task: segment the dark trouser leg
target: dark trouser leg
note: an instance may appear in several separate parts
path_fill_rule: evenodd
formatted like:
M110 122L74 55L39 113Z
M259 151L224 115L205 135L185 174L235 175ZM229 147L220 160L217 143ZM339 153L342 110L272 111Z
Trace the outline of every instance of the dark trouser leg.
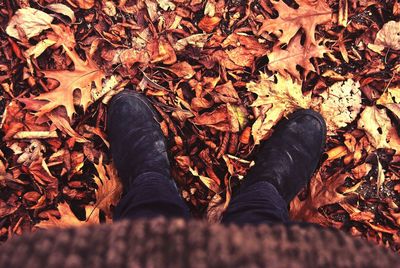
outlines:
M180 196L173 181L159 173L153 172L148 172L138 176L133 182L126 194L122 198L115 210L114 219L118 220L127 218L131 219L148 218L152 218L162 216L169 218L181 218L188 219L190 215L187 207Z
M272 184L266 181L258 181L249 185L244 184L236 195L233 197L229 206L223 217L222 222L227 224L230 223L234 223L239 225L248 224L276 223L280 223L289 221L288 211L286 203Z

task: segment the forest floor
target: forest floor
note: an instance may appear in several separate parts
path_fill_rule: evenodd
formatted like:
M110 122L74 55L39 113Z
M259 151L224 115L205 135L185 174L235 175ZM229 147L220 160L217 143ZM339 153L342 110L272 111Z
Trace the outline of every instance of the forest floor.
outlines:
M292 220L310 222L337 228L395 250L400 251L400 59L400 5L398 1L332 0L263 1L221 0L5 0L0 2L0 106L2 137L0 156L0 239L4 241L13 236L42 228L74 226L112 221L112 212L121 195L122 188L110 156L106 121L108 100L124 87L147 95L162 117L161 127L168 140L173 176L194 217L207 217L210 222L217 222L228 205L233 191L239 186L251 166L259 144L270 136L276 123L297 109L310 108L320 112L327 122L329 133L321 164L308 186L289 205Z

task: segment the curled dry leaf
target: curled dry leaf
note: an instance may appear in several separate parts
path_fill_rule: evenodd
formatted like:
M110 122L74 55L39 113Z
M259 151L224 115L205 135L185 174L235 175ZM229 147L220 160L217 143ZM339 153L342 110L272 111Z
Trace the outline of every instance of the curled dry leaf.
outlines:
M255 141L255 144L259 144L261 140L269 136L272 128L282 117L286 116L298 108L309 108L311 101L311 92L305 96L302 93L301 85L291 79L287 79L278 74L276 75L277 83L273 81L274 76L268 78L267 74L261 73L260 80L259 82L251 82L247 84L248 91L257 94L257 99L252 104L253 107L258 107L260 114L252 126L252 135Z
M46 6L47 9L49 9L54 12L61 14L70 18L71 22L71 23L75 23L76 20L74 12L71 8L63 4L58 3L54 3Z
M320 112L326 121L328 130L328 134L334 134L337 129L344 127L355 119L359 113L362 105L361 102L361 92L359 83L352 80L353 79L349 79L343 82L338 82L329 87L323 95L323 100L320 106Z
M218 25L220 23L221 19L220 17L210 17L206 16L202 18L198 25L200 29L207 33L211 33Z
M6 29L8 35L15 38L19 40L26 38L28 39L38 35L43 31L47 29L51 28L51 22L53 21L53 17L39 10L29 7L19 9L11 19Z
M396 50L400 50L400 21L396 22L397 21L390 21L383 25L383 26L381 30L377 33L376 38L374 43L375 45L379 45L390 48Z

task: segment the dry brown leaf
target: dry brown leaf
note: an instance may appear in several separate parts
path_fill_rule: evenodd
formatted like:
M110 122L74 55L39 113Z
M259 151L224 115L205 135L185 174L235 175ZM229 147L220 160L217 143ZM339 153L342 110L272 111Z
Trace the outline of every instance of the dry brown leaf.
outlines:
M59 194L58 187L58 179L52 175L44 159L38 159L30 164L28 169L29 175L30 173L33 177L36 183L43 187L46 193L46 197L51 201L55 199L58 195Z
M28 39L38 35L43 31L47 29L51 28L51 22L53 21L53 17L39 10L29 7L19 9L11 19L6 29L8 35L15 38L19 40L24 39Z
M196 73L193 68L189 63L185 61L180 61L182 62L178 62L168 68L179 77L181 78L188 79L192 78L195 74Z
M358 122L358 128L362 129L366 132L369 141L373 147L378 148L390 148L396 150L396 154L400 154L400 139L395 128L393 127L390 119L387 115L384 109L379 109L375 106L367 106L361 114L360 118Z
M310 61L310 59L314 57L318 58L322 58L324 53L328 52L327 48L323 46L311 44L310 45L304 44L304 46L300 44L301 38L300 34L291 40L287 48L288 49L282 49L278 46L274 47L272 51L268 56L269 61L268 68L272 71L277 71L283 75L286 75L286 72L290 74L294 77L300 80L300 76L299 72L296 68L297 64L298 65L304 68L304 76L305 78L310 71L315 71L314 67Z
M257 94L257 99L253 102L251 106L256 107L260 110L259 116L254 123L252 127L252 135L256 145L262 140L270 135L272 127L283 117L300 108L309 108L311 101L311 91L308 95L304 96L302 92L301 85L291 79L287 79L278 74L276 76L277 82L273 82L273 76L269 77L265 74L261 72L260 81L258 82L251 82L247 84L248 91Z
M265 19L260 29L259 28L258 34L262 34L263 32L274 33L278 35L280 43L288 43L297 32L302 28L304 29L306 36L305 45L308 46L311 44L317 45L315 38L315 29L318 24L322 24L330 21L331 19L332 11L325 0L318 0L314 1L310 0L299 0L295 1L299 4L299 9L293 9L288 6L282 1L272 1L274 8L278 11L279 15L277 19ZM279 36L278 32L282 32L283 33Z
M247 115L245 109L240 106L232 105L228 104L220 106L213 111L204 113L195 117L192 122L197 125L204 125L216 129L220 131L233 132L235 133L238 132L243 128L247 121Z
M350 123L356 118L360 111L362 105L361 100L361 93L360 86L358 82L354 82L351 78L343 82L338 82L334 84L325 91L322 95L324 99L320 105L320 112L326 121L328 130L328 134L335 134L337 129L347 126Z

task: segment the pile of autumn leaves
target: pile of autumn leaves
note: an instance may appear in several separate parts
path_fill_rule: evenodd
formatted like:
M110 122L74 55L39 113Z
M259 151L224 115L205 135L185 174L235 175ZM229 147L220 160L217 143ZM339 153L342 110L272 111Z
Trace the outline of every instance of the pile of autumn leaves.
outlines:
M338 202L353 218L363 222L378 232L388 232L400 243L398 229L385 229L373 222L373 215L361 211L346 201L348 193L354 193L361 184L362 179L376 167L365 161L365 155L374 155L377 149L396 150L392 157L400 157L400 139L390 115L400 119L400 88L389 82L373 105L363 106L360 83L350 78L340 77L320 94L302 93L302 82L307 74L317 72L310 59L321 59L332 51L316 37L316 26L332 22L335 14L324 0L316 1L302 0L297 9L290 8L281 1L271 1L273 7L280 15L276 18L255 18L261 21L257 35L264 36L272 34L276 36L276 42L270 51L264 46L261 38L257 41L242 33L232 33L220 43L223 48L236 46L232 49L218 50L213 56L232 78L244 73L239 71L253 66L255 58L268 55L268 68L274 75L260 74L257 80L245 83L246 90L257 98L245 110L234 104L239 97L232 82L219 86L217 78L209 81L217 99L227 104L205 113L180 114L186 124L209 128L226 133L240 133L240 141L244 144L250 143L257 145L271 135L273 126L284 117L299 108L311 108L320 112L327 121L330 136L337 135L340 130L356 122L356 130L343 135L344 143L332 147L327 153L328 159L313 179L310 188L310 198L303 200L295 199L291 206L292 218L316 222L320 224L340 226L321 214L317 208ZM75 129L71 126L77 106L82 106L84 114L92 103L105 102L127 82L119 74L107 73L91 59L95 51L90 50L83 61L75 50L77 45L71 28L61 23L54 23L54 18L61 15L76 23L75 13L68 4L50 4L44 8L53 15L27 6L17 10L9 22L6 31L14 44L20 48L20 59L26 62L25 77L37 77L38 73L59 83L36 96L13 97L12 84L2 83L3 89L13 100L9 103L3 118L6 145L18 156L16 162L22 166L22 171L32 177L37 190L22 194L33 204L27 208L34 211L42 209L58 197L58 183L48 166L63 165L63 173L71 177L82 172L83 153L67 151L77 143L86 143L95 136L108 143L102 131L97 128L86 127L85 131ZM171 44L163 38L158 41L157 54L148 52L146 44L139 48L109 52L110 59L117 59L128 69L135 64L159 63L170 65L168 70L189 81L197 72L186 62L181 62L164 51L184 51L187 45L202 49L206 43L218 37L211 36L222 20L217 14L222 1L204 1L204 15L198 26L204 33L190 35ZM111 208L118 202L121 190L116 173L111 164L104 164L100 153L99 161L93 163L98 174L94 179L98 188L95 193L96 203L85 206L87 221L93 223L99 222L99 213L103 210L107 221L111 220ZM392 21L385 24L367 48L374 53L384 56L388 49L399 50L399 22ZM35 226L42 227L79 225L85 223L78 219L67 203L57 203L57 211L50 210L41 215L42 221ZM73 70L39 70L32 60L39 58L46 50L59 48L63 50L74 66ZM141 2L147 9L149 17L154 20L161 19L160 11L174 11L179 3L166 0ZM187 158L177 156L178 165L186 165L188 173L197 178L213 191L214 180L195 167L191 167ZM378 194L388 176L395 181L398 173L383 169L378 159L377 164L377 187ZM0 213L3 218L18 210L17 199L13 198L6 202L0 199L1 207ZM353 164L350 171L325 172L333 161L342 158L345 165ZM118 7L113 1L102 1L103 9L112 14L119 8L128 12L122 0ZM2 172L7 179L23 184L27 182L18 179L21 172L10 173L7 164L3 164ZM95 7L94 1L73 1L75 9L89 9ZM360 182L345 191L338 191L348 176ZM46 159L43 154L43 139L49 144L54 153ZM394 204L386 214L395 222L400 219ZM139 88L149 85L157 88L157 84L146 76L141 81ZM57 140L60 132L65 137L69 148L61 148ZM399 76L400 64L392 69L393 76ZM198 97L198 108L210 108ZM250 107L254 115L254 121L248 120ZM224 154L223 158L227 162L234 157ZM34 46L28 41L40 37ZM141 36L147 38L150 33L143 31ZM75 89L80 90L80 96L76 98ZM194 111L196 102L192 101L191 105ZM133 46L139 47L140 39ZM230 173L236 172L228 167Z

